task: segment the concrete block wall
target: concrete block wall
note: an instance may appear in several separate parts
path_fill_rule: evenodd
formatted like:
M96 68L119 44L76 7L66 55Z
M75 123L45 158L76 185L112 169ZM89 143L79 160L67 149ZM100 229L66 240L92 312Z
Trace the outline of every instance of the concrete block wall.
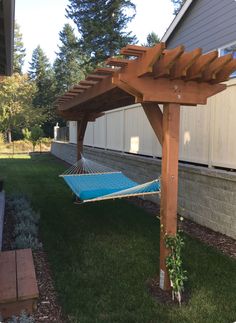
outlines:
M75 163L77 158L76 147L74 144L72 144L61 142L53 142L51 146L51 153L57 157L69 163L69 164L73 164Z
M4 221L5 205L5 194L3 190L1 193L0 191L0 251L2 250L2 246L3 232Z
M178 208L179 214L213 230L220 232L236 239L236 173L196 166L183 164L179 164L179 185ZM129 177L139 183L151 180L160 176L161 170L161 161L155 158L145 157L89 147L85 147L84 152L85 156L90 159L124 172ZM70 163L76 162L76 145L73 144L59 143L54 142L52 146L52 153L58 157ZM151 197L149 199L159 203L159 198Z

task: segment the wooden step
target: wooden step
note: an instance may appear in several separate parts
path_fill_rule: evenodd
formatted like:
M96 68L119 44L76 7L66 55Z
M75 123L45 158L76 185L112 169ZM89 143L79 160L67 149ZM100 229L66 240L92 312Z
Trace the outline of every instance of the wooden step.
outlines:
M24 310L28 313L32 313L36 306L37 300L39 294L36 279L35 271L31 249L23 249L19 250L0 252L0 313L3 318L7 318L13 315L18 315Z

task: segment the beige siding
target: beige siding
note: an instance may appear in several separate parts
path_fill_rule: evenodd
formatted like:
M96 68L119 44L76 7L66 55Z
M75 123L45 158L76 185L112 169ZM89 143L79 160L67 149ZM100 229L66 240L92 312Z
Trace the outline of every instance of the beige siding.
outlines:
M94 124L95 123L89 122L87 126L86 132L85 135L84 142L87 144L85 145L94 146Z
M72 143L76 144L77 142L77 122L75 121L70 121L69 124L69 142Z
M124 131L124 114L123 110L118 110L120 111L113 111L109 113L106 114L106 137L107 135L106 142L107 144L105 148L121 151L123 151L124 145L124 135L123 137Z
M130 109L125 109L125 146L124 150L127 152L147 155L154 154L153 147L153 138L154 134L152 128L151 128L147 119L142 109L138 106Z
M212 106L215 105L215 109L213 109L212 118L213 129L212 130L212 143L213 147L212 156L212 165L232 168L236 168L236 83L232 80L225 93L221 93L214 97L214 101L212 102Z
M204 164L208 164L209 156L209 139L210 131L209 127L210 121L210 109L205 106L198 106L196 107L181 107L181 113L180 136L180 140L179 159L185 161L200 163Z
M97 119L94 125L94 146L102 148L106 148L106 116L104 116Z
M236 79L232 79L228 84L227 90L209 99L206 106L190 107L181 107L180 148L179 155L180 160L214 166L232 168L236 169ZM108 111L104 117L97 119L95 123L90 123L86 132L85 145L150 156L157 157L161 157L161 148L141 106L136 104L131 106L118 109L114 111Z

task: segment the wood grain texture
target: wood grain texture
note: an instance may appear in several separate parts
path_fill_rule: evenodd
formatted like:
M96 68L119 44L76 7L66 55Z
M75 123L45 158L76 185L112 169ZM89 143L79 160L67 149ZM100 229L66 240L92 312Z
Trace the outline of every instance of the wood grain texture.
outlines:
M15 251L6 251L0 253L0 303L4 303L16 301L17 297L16 284L16 260Z
M31 249L21 249L23 250L18 250L16 251L17 273L17 282L18 300L25 300L29 299L38 298L39 294L36 279L36 277Z
M179 143L180 110L180 106L176 104L165 104L163 108L163 133L162 156L161 188L161 216L160 223L161 221L160 246L160 268L164 273L164 279L163 290L170 290L170 282L167 268L165 262L169 252L165 245L164 236L166 232L169 235L175 235L177 231L177 210L178 188L178 165Z

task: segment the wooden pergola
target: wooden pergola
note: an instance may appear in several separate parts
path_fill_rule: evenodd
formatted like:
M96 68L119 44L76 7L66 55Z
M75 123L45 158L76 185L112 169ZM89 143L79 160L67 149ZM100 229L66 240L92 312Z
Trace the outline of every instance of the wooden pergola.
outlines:
M201 49L197 48L187 53L182 45L172 49L166 49L163 42L151 48L139 46L129 45L121 49L120 53L124 58L109 58L105 63L110 67L98 68L84 80L56 100L55 104L58 112L64 119L77 121L77 142L78 160L80 159L83 148L83 141L88 121L94 121L106 111L136 103L140 103L162 147L161 196L161 224L160 253L160 287L166 291L171 288L165 261L169 251L165 246L164 233L175 235L177 231L178 168L179 135L180 117L180 105L189 106L202 105L206 104L208 98L226 89L226 85L220 83L228 80L230 75L236 68L236 60L229 54L218 58L218 50L203 55ZM163 103L163 112L158 105Z

